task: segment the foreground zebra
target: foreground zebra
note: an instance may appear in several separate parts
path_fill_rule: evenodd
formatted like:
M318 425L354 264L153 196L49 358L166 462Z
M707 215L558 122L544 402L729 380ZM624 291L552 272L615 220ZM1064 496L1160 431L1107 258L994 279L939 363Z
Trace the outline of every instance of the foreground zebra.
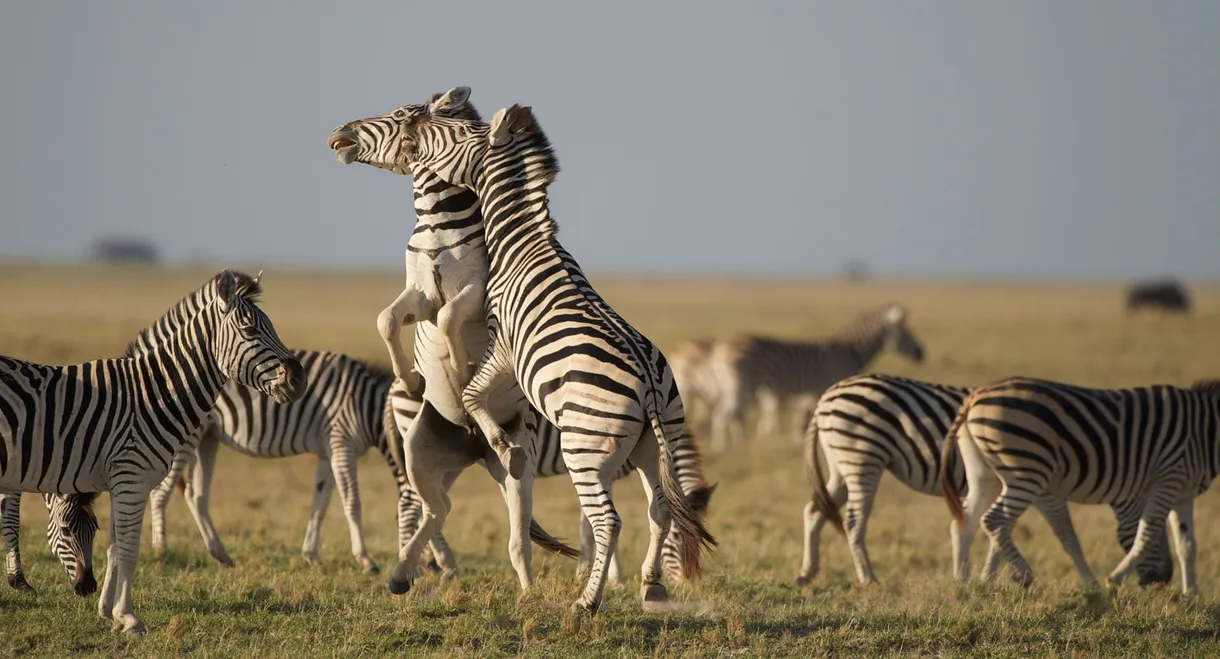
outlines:
M559 170L548 140L527 108L515 106L497 112L491 125L420 115L404 120L400 156L404 163L422 165L447 181L476 191L481 201L490 263L487 293L491 342L462 398L466 408L480 429L495 444L507 435L487 406L489 395L515 378L534 408L560 429L562 450L597 545L586 588L573 607L593 612L600 605L611 553L615 550L621 522L611 500L610 487L615 473L629 459L637 467L650 500L650 542L642 570L641 597L646 601L663 601L668 596L661 579L662 545L673 519L681 541L687 578L699 575L701 548L716 543L684 496L675 471L673 450L683 428L682 401L663 354L599 297L575 261L557 241L555 220L549 214L546 190ZM656 443L643 440L651 432Z
M847 537L860 583L877 582L865 545L866 528L881 477L887 471L908 487L923 494L940 495L941 445L957 411L969 393L967 389L875 373L847 378L825 391L806 427L806 463L813 480L813 492L804 512L805 532L803 557L797 581L805 584L819 572L819 543L822 526L828 521ZM1173 568L1166 532L1161 533L1147 558L1140 565L1140 584L1169 582ZM1120 545L1128 551L1134 542L1142 508L1141 501L1114 504ZM1061 501L1048 500L1035 503L1054 529L1068 513ZM951 474L960 492L965 486L965 472L959 467ZM825 479L816 455L819 444L826 458L829 481Z
M1144 500L1134 544L1108 578L1116 586L1145 558L1164 531L1168 513L1175 538L1184 594L1196 593L1193 499L1204 492L1220 470L1220 381L1202 381L1187 389L1164 385L1115 390L1091 389L1031 378L1009 378L975 389L960 407L943 446L941 482L953 518L955 570L960 579L967 577L969 544L980 517L991 544L982 577L992 581L1004 556L1022 583L1032 582L1032 572L1011 539L1012 527L1030 503L1046 495L1086 504ZM1096 585L1070 521L1058 535L1085 584ZM960 498L960 482L954 477L960 453L969 489L964 510Z
M156 324L140 333L137 343L151 347L140 355L59 367L41 365L0 357L0 492L10 494L25 491L63 494L107 491L111 493L111 536L106 573L98 606L99 613L127 632L144 632L144 624L135 616L131 602L131 584L138 553L143 516L150 489L164 477L178 448L193 440L208 417L223 384L230 377L286 402L298 396L304 384L301 365L280 341L268 317L257 307L258 280L226 270L207 283L201 290L169 310Z
M502 490L509 516L509 556L523 589L533 585L530 544L523 539L532 525L532 489L535 453L533 435L538 426L521 391L515 384L496 392L491 410L497 421L511 423L519 435L514 442L499 436L484 439L471 432L460 394L470 379L468 357L486 351L489 338L484 310L488 263L479 199L473 192L448 183L423 166L403 162L398 158L402 122L411 117L433 114L478 120L478 112L469 102L469 87L457 87L444 94L436 94L428 104L404 106L388 114L350 122L333 130L327 141L341 163L363 162L399 173L412 172L417 223L405 252L406 286L397 299L378 316L378 326L400 381L409 382L416 376L406 370L409 364L397 335L403 325L415 324L415 362L425 381L423 407L408 419L397 413L395 419L403 438L404 468L423 506L420 526L400 551L400 559L389 581L390 591L401 595L410 589L426 544L432 543L445 574L456 574L457 567L451 553L434 541L450 510L447 490L464 469L481 460ZM557 540L553 547L566 555L576 554Z
M93 508L98 493L78 493L65 495L41 494L48 511L47 537L50 549L73 580L74 591L77 595L86 596L96 591L96 583L92 567L92 547L98 524ZM26 579L22 568L19 550L20 520L20 494L0 495L0 533L4 540L6 556L6 574L9 585L17 590L30 593L35 592Z
M715 341L708 359L715 383L703 386L715 392L715 409L713 413L712 446L720 450L745 439L745 414L751 397L757 397L760 416L758 436L773 434L780 426L779 416L781 408L790 406L802 432L806 420L821 393L836 382L866 369L885 348L894 349L916 363L923 362L924 352L922 345L907 326L907 311L899 304L888 304L860 314L847 328L828 340L816 342L799 342L751 336L743 336Z

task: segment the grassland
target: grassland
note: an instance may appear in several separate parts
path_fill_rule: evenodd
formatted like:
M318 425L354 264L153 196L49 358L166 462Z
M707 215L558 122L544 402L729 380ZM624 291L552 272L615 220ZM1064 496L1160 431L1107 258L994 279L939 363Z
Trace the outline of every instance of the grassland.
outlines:
M27 496L22 541L36 598L0 588L0 656L381 656L765 656L886 655L1197 656L1220 654L1220 502L1213 490L1197 501L1201 596L1181 601L1174 589L1125 586L1115 595L1081 592L1071 564L1039 516L1026 515L1016 537L1039 577L1036 586L957 584L949 577L948 518L943 501L910 493L887 479L870 528L870 548L882 585L857 587L844 541L830 531L823 536L823 574L806 588L793 584L800 553L801 509L809 494L798 445L786 436L706 459L708 479L719 482L709 521L721 544L701 584L672 590L673 606L663 612L642 611L634 584L610 592L601 616L588 620L565 611L578 592L571 562L536 556L537 590L520 597L506 557L503 504L488 477L473 469L458 482L447 535L461 561L463 576L448 584L427 576L407 597L390 596L381 577L364 576L350 555L345 523L335 502L324 527L322 566L309 566L300 558L313 466L312 458L258 462L222 451L212 501L212 514L237 566L226 570L208 558L181 498L171 503L168 556L154 560L146 542L136 577L135 604L151 631L143 639L118 636L95 613L96 600L77 598L44 546L42 503ZM1198 312L1189 318L1124 317L1117 284L880 282L872 283L650 280L605 276L593 280L621 313L665 349L687 338L749 331L788 337L816 337L832 332L865 307L896 299L909 305L912 327L929 349L921 367L886 355L874 369L967 386L1011 374L1037 375L1102 387L1158 382L1184 383L1220 373L1220 287L1194 289ZM82 269L0 266L0 353L52 364L117 354L136 331L212 273L200 270ZM380 361L384 353L372 320L402 285L398 273L340 274L268 271L264 307L290 346L337 350ZM374 559L387 568L394 560L393 484L380 458L369 454L360 464L366 531ZM1073 514L1089 560L1101 575L1121 558L1108 508L1074 507ZM551 532L575 540L576 508L569 480L560 477L537 484L536 515ZM615 488L625 525L621 543L629 579L637 577L646 534L644 503L635 481ZM976 566L984 547L980 539L974 546ZM106 503L98 511L106 529Z

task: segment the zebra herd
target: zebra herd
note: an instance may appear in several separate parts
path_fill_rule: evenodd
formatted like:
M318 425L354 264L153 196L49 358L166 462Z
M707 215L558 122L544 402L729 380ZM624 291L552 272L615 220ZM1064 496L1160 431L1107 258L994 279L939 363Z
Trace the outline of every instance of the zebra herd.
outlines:
M261 279L224 270L140 333L123 357L56 368L0 357L0 519L9 585L29 591L17 547L20 492L42 492L49 511L48 542L82 595L92 592L93 505L99 492L112 494L110 542L98 611L126 632L142 632L130 594L146 501L152 500L152 545L159 554L166 546L165 504L180 487L211 556L226 567L234 564L209 515L210 486L220 445L259 459L315 454L317 468L302 555L317 562L320 527L333 491L338 488L355 558L364 572L379 572L365 545L355 460L372 448L383 454L397 485L398 561L390 573L389 590L405 594L427 564L453 579L458 563L443 535L453 482L468 467L480 462L502 491L509 519L508 554L522 589L532 587L531 544L579 560L585 587L572 608L596 613L607 583L618 579L619 514L610 491L613 481L638 471L646 494L650 538L641 571L640 599L646 603L667 600L665 581L699 578L704 553L717 545L704 522L712 494L691 431L719 451L746 440L746 410L758 407L761 434L775 434L786 418L799 428L814 488L804 512L804 550L798 580L806 583L819 572L819 534L827 522L845 534L860 582L876 581L864 539L880 477L887 470L913 490L947 499L955 576L967 577L969 544L980 521L991 542L983 576L993 580L1004 558L1023 584L1033 576L1011 539L1012 524L1031 504L1045 516L1086 582L1095 583L1072 525L1066 502L1109 503L1118 519L1118 541L1128 554L1109 577L1115 585L1134 570L1142 583L1169 582L1173 569L1165 518L1171 518L1184 592L1196 591L1192 501L1220 470L1220 384L1101 391L1018 377L971 390L885 375L860 375L884 349L918 362L925 356L904 307L893 303L868 311L835 337L814 344L744 336L693 341L674 349L672 361L605 302L558 239L547 195L560 166L531 108L513 104L483 124L466 87L457 87L423 102L338 126L326 140L339 162L364 164L411 177L414 226L406 247L404 290L376 319L392 365L386 370L338 353L286 349L257 303ZM566 473L574 483L581 511L581 551L556 540L532 519L532 481ZM404 327L414 327L414 355L408 356L399 338Z

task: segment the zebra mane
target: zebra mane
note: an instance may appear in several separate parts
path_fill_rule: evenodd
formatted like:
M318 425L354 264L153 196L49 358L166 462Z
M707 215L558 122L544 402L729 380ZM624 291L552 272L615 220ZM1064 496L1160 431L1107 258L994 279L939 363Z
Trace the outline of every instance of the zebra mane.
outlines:
M224 272L217 274L198 290L186 296L163 314L156 322L140 331L134 340L129 343L123 355L126 359L146 353L149 347L157 344L159 337L173 332L198 313L215 295L216 285ZM262 292L261 285L258 279L247 274L236 271L230 271L236 282L236 295L256 304Z
M373 362L361 358L351 357L352 360L378 379L383 379L392 382L396 377L390 367L383 362Z
M1213 379L1204 379L1197 381L1191 385L1190 390L1206 395L1220 397L1220 379L1211 378Z
M886 304L863 312L842 330L833 337L836 339L850 342L873 337L882 328L889 324L889 315L897 308L902 307L894 302Z
M522 161L527 179L533 181L542 181L546 186L554 182L560 170L558 159L545 133L536 118L528 108L523 109L515 103L508 111L526 111L525 119L510 125L510 131L518 138L512 143L518 159Z

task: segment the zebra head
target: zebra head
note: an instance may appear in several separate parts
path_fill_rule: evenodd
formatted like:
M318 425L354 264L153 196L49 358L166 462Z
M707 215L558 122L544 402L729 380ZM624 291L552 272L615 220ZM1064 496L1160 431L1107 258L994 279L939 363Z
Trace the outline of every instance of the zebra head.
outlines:
M215 278L215 295L213 303L217 315L214 339L212 343L213 356L220 370L225 376L270 396L278 403L288 403L299 397L305 388L306 380L304 371L296 355L281 342L269 318L256 304L261 289L258 277L252 278L226 270Z
M335 128L328 138L328 147L335 151L337 160L344 165L358 162L389 170L399 174L411 174L410 168L400 156L404 123L413 118L421 116L435 116L477 121L481 120L479 113L469 101L470 87L458 86L446 92L434 94L429 103L405 105L387 114L356 120Z
M907 325L907 311L902 305L892 304L884 315L884 325L885 347L896 351L917 363L922 363L924 359L924 349L920 341L916 338Z
M73 578L74 592L80 596L87 596L96 591L97 586L92 567L92 551L98 523L93 507L98 493L77 493L65 495L43 494L44 500L48 507L47 537L49 546L69 575Z

